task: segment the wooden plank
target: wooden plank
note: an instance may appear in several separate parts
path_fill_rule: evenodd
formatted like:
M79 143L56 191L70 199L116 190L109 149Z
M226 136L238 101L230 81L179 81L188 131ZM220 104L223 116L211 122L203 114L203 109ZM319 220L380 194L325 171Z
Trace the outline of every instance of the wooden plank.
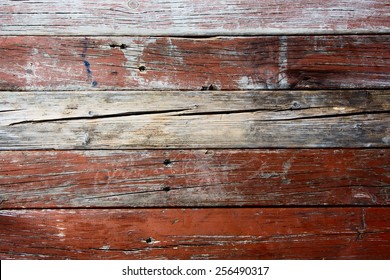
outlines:
M0 128L0 150L18 149L129 149L158 148L246 148L365 147L388 147L390 139L389 90L367 91L298 91L196 92L60 92L53 94L42 92L2 92Z
M3 1L0 5L0 11L2 18L1 35L131 35L227 35L268 34L290 34L357 33L380 32L384 33L390 31L390 10L387 1L379 0L330 0L326 1L314 0L265 0L261 1L245 0L216 0L211 2L187 0L174 1L148 0L101 0L97 1L87 0L74 0L70 1L52 0L40 1Z
M135 37L47 37L21 36L0 38L0 90L123 90L198 90L211 88L223 90L272 89L305 88L314 89L345 88L390 88L390 35L380 36L314 36L218 37L206 39L187 38Z
M187 209L91 210L0 210L0 259L225 259L388 259L390 255L390 208L321 208L247 209L212 209Z
M390 205L390 149L373 149L367 150L343 149L339 150L321 149L295 150L180 150L112 151L24 151L0 152L0 208L15 209L25 208L152 207L248 206L323 205Z

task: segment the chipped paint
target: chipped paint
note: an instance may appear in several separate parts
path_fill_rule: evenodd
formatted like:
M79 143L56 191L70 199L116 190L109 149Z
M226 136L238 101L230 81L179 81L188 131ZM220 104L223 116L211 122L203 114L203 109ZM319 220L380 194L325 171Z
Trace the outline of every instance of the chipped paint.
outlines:
M279 41L280 46L279 47L279 60L278 64L279 68L278 81L278 87L282 89L289 88L289 83L287 74L288 60L288 37L286 36L280 36Z

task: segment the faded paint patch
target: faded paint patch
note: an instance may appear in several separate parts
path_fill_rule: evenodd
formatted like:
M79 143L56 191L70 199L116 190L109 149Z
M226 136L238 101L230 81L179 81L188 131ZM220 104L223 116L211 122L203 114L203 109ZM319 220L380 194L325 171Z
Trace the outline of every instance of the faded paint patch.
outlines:
M287 178L289 169L291 168L291 159L283 163L283 168L282 177L281 179L283 184L290 184L291 180Z
M288 76L287 76L288 56L288 37L286 36L280 36L279 43L280 44L279 49L279 59L278 64L279 68L278 81L278 87L284 89L289 88Z
M386 136L382 138L382 142L386 144L387 145L389 145L390 143L390 136Z

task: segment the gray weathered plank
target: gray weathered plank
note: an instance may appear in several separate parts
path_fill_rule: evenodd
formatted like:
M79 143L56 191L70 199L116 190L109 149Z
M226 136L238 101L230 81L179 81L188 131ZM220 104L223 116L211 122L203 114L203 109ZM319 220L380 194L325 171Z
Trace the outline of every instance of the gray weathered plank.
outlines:
M224 92L220 91L192 92L58 92L54 95L43 92L3 92L0 110L0 149L74 149L179 148L204 148L327 147L388 147L390 139L389 90L376 91L276 91Z
M227 0L204 1L182 0L177 1L167 0L162 1L158 0L74 0L70 1L54 0L28 1L13 1L7 0L0 3L1 26L0 35L204 35L279 34L369 33L370 32L381 33L390 31L390 9L387 1L379 0L330 0L326 1L316 0L265 0L261 1L247 0Z

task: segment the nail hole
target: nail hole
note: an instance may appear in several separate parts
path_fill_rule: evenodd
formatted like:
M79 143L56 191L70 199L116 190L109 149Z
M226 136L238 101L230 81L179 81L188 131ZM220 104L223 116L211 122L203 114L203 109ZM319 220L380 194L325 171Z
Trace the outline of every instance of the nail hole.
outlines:
M149 237L145 240L147 244L151 244L153 242L153 238Z
M210 90L218 90L218 89L215 85L211 84L208 86L202 86L201 90L203 91Z
M166 167L167 166L173 163L172 162L170 159L165 159L163 163Z
M168 192L172 189L169 187L165 187L164 186L163 191Z
M292 104L291 109L297 109L301 107L300 103L296 101L295 100Z
M139 67L139 71L141 72L145 72L146 71L146 67L142 65L142 66Z
M95 81L93 81L92 84L93 87L97 86L98 83Z
M112 48L114 48L127 49L128 46L125 44L119 44L121 45L117 44L110 44L109 46Z

